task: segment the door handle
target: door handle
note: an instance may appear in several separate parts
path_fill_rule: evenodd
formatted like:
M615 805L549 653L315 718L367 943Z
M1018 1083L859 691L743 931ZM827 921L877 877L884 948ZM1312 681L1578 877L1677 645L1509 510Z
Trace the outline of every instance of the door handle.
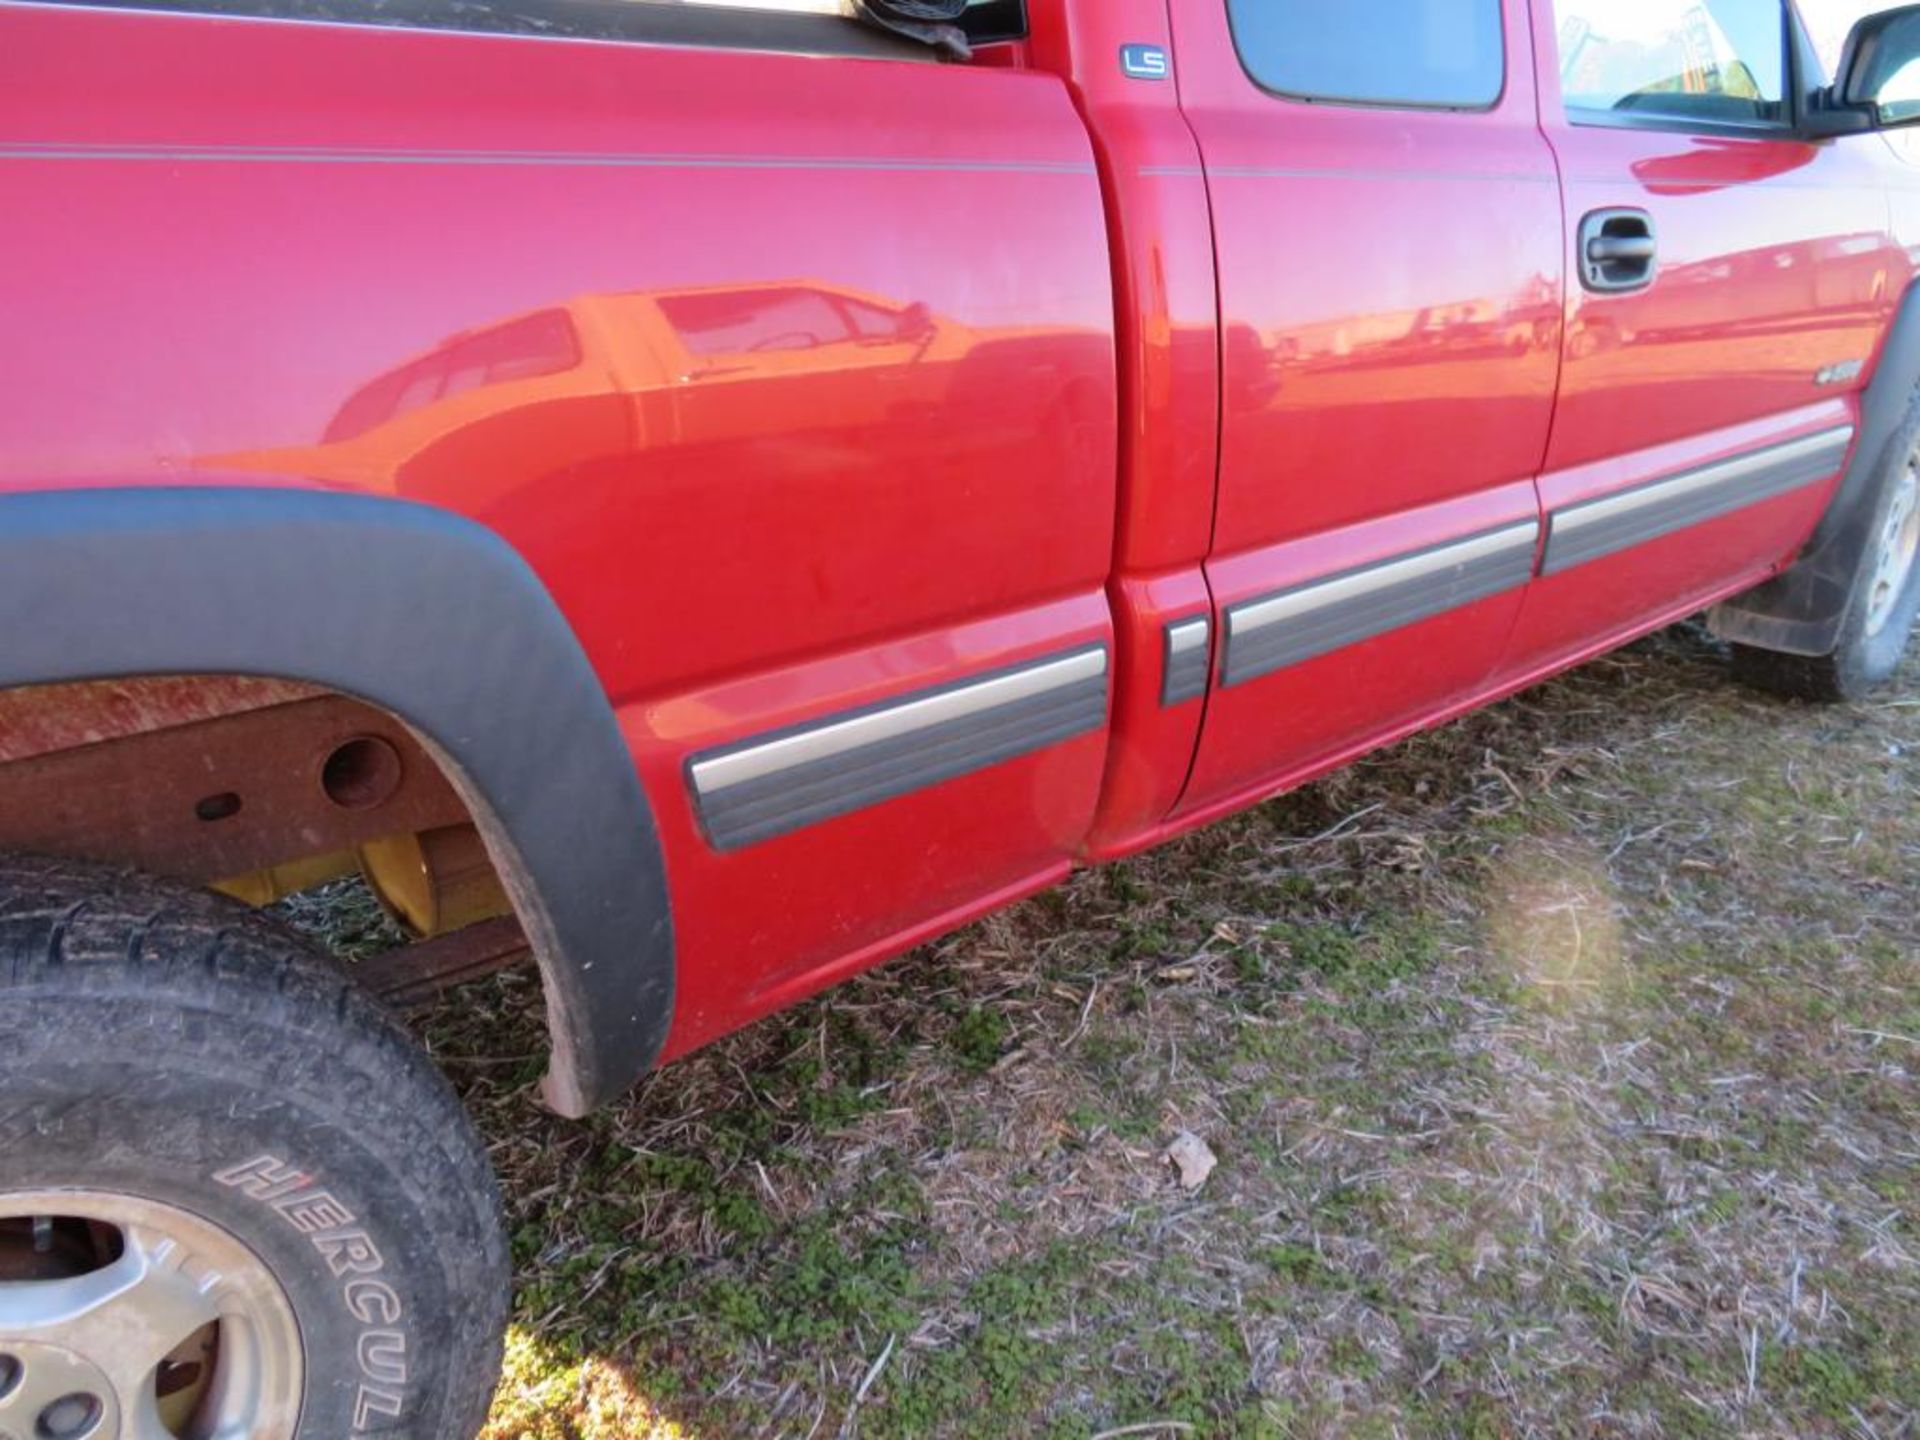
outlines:
M1653 221L1646 211L1628 208L1610 208L1589 213L1581 222L1579 239L1582 282L1589 290L1601 293L1622 293L1645 289L1656 279L1658 247Z
M1657 253L1657 243L1650 237L1617 237L1601 236L1593 239L1588 245L1588 261L1597 265L1626 262L1645 262L1653 260Z

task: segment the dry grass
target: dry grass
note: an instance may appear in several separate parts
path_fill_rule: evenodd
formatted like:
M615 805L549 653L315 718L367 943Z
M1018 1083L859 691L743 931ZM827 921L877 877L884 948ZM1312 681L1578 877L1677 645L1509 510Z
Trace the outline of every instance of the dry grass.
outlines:
M1094 873L656 1075L625 1103L583 1125L541 1116L529 1096L543 1056L536 984L519 974L464 991L422 1027L478 1115L504 1180L518 1267L518 1318L489 1440L690 1435L1912 1435L1920 1425L1920 870L1920 673L1873 706L1822 712L1745 694L1700 633L1682 628L1130 865ZM1161 1151L1180 1129L1204 1136L1222 1163L1197 1195L1179 1189Z

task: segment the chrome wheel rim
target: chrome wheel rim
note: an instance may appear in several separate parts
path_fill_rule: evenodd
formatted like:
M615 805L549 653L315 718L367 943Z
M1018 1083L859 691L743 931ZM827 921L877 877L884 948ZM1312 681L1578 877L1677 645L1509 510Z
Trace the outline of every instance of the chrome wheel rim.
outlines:
M0 1193L0 1440L292 1440L303 1388L303 1350L291 1302L264 1263L235 1236L186 1210L142 1198L80 1189Z
M1874 570L1868 595L1867 632L1872 637L1883 632L1898 614L1909 583L1920 560L1920 456L1911 457L1899 479L1878 540Z

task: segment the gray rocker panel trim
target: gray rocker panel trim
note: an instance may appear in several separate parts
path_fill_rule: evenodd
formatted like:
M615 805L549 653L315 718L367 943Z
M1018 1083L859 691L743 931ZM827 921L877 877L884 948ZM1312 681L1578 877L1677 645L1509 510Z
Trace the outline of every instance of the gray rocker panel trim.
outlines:
M1532 575L1539 525L1533 519L1348 571L1236 605L1226 613L1226 641L1221 666L1222 685L1234 686L1379 635L1525 585Z
M1207 691L1210 669L1211 620L1207 615L1169 622L1165 628L1162 705L1169 708L1203 696Z
M1769 446L1614 494L1554 511L1541 573L1553 574L1832 477L1846 455L1855 431L1850 424Z
M402 501L248 484L232 488L132 486L0 495L0 687L168 673L260 675L304 681L359 697L406 720L452 763L463 792L480 805L521 871L510 881L544 974L553 1047L546 1098L560 1112L574 1116L618 1095L656 1061L671 1021L676 974L665 869L650 810L605 693L571 629L539 579L512 548L484 527L444 511Z
M737 850L1099 729L1106 720L1110 664L1106 647L1096 645L920 692L691 757L686 768L695 808L711 843L721 851Z

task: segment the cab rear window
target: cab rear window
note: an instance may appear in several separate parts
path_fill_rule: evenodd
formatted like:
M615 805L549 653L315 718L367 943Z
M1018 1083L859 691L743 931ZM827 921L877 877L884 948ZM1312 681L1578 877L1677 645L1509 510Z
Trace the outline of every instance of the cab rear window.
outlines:
M1483 109L1496 104L1504 87L1505 63L1500 0L1279 0L1227 0L1232 27L1242 62L1256 83L1276 94L1303 100L1392 107Z

